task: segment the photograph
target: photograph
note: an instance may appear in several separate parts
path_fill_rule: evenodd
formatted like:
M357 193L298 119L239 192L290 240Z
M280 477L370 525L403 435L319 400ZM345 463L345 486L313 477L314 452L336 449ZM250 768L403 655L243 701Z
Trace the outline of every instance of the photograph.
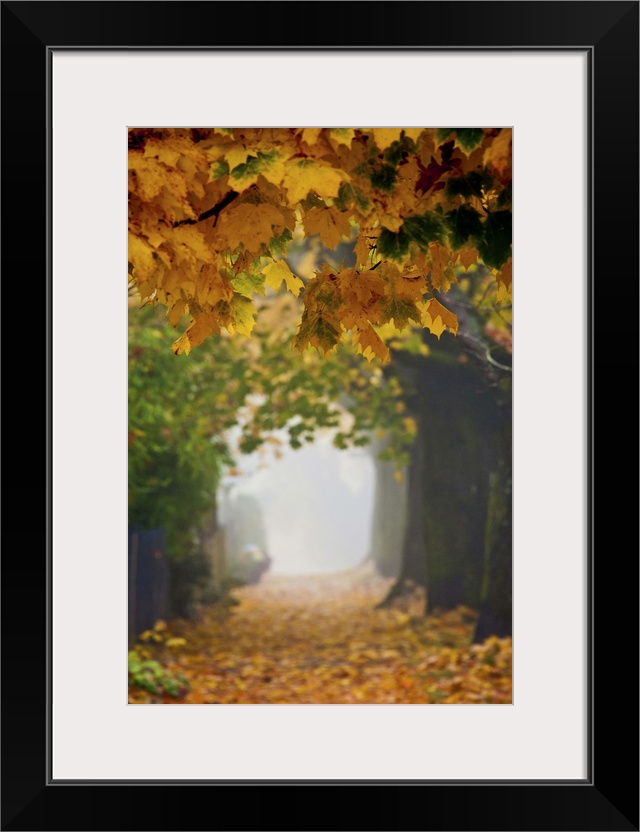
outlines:
M629 556L625 486L605 522L595 497L625 481L614 439L628 436L628 378L612 365L637 353L637 325L624 314L637 300L637 277L626 241L638 241L639 0L366 4L30 2L2 0L3 110L6 125L3 228L5 277L28 281L27 306L8 313L16 331L4 369L18 372L4 416L22 421L6 435L45 458L44 501L30 460L12 468L8 496L45 509L43 556L16 543L4 556L2 830L429 830L443 832L638 832L638 561ZM46 431L24 433L24 415L42 412ZM29 400L42 365L44 407ZM31 304L37 284L45 315Z
M128 127L128 703L137 704L512 704L512 127L503 125L470 127Z

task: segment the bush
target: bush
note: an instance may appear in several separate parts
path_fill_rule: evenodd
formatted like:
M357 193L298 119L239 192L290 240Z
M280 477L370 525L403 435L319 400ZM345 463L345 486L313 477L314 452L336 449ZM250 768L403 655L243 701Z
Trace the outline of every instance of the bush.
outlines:
M186 678L181 674L172 674L156 660L143 658L136 649L128 652L128 674L129 686L137 687L155 696L167 695L176 698L182 697L190 690L190 686Z
M212 578L211 567L208 557L197 545L193 545L181 558L168 558L169 601L170 617L176 618L192 619L196 617L201 605L217 599L217 595L212 587Z

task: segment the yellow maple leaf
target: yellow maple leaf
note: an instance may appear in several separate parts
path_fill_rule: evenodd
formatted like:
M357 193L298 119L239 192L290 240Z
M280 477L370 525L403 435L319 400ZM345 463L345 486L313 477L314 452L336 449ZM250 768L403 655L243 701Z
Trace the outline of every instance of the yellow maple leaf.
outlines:
M462 249L459 253L461 263L467 271L471 265L477 262L479 254L478 250L474 247Z
M167 639L163 644L167 647L181 647L186 645L187 643L186 639L179 637L174 637Z
M330 132L331 141L338 145L342 144L349 148L355 135L355 130L347 128L332 128Z
M304 128L302 132L302 140L311 146L315 144L321 132L322 128Z
M394 128L382 127L380 128L372 128L372 132L374 136L375 143L380 150L384 150L390 146L394 141L398 141L402 132L408 137L416 141L423 131L423 128Z
M494 138L492 142L484 152L483 159L484 165L492 170L500 178L507 177L511 169L512 150L511 152L512 140L512 128L502 128L498 136Z
M188 305L183 301L178 300L173 306L169 306L167 316L170 323L173 327L176 327L181 318L188 311Z
M201 307L205 307L208 304L211 308L221 300L230 301L233 296L233 288L229 281L225 280L213 267L204 267L196 279L194 292L195 298Z
M283 216L276 206L269 203L256 204L244 203L237 206L233 206L220 214L215 231L221 242L226 243L226 247L235 250L242 246L252 252L258 253L262 245L268 244L273 236L274 227L283 227Z
M507 293L511 291L512 277L512 259L510 256L509 258L497 275L497 279L498 283L504 286L504 289Z
M429 256L431 263L431 273L430 277L432 285L435 289L447 292L452 284L458 282L451 264L453 255L443 246L438 243L429 243Z
M371 264L371 255L377 234L373 235L367 231L361 230L359 234L354 248L354 252L356 256L356 265L361 265L363 266Z
M151 157L156 158L164 164L170 167L175 167L181 156L181 152L175 148L170 140L162 140L152 137L146 140L144 151L144 157L147 158Z
M312 159L290 160L286 163L286 172L282 183L288 193L290 204L294 204L306 198L310 191L315 192L319 197L334 198L338 196L340 184L348 179L347 174L328 165Z
M348 214L332 208L322 208L314 207L304 215L304 228L309 236L319 234L322 242L330 249L335 249L341 241L343 235L348 237L351 231Z
M178 264L185 261L189 264L196 265L200 260L204 263L212 264L214 261L213 253L207 244L205 238L198 228L192 225L188 225L175 228L171 230L167 229L167 238L172 243Z
M265 275L265 285L278 292L284 279L288 290L297 297L303 285L304 285L301 279L291 272L290 268L285 260L279 260L271 263L264 267L260 272Z
M376 273L369 270L359 272L354 269L347 269L340 272L337 279L340 292L347 303L353 294L357 300L361 305L366 306L378 297L384 296L385 290L385 285L383 280Z
M238 333L250 336L255 324L255 318L257 311L252 301L242 295L235 293L230 303L230 310L233 320L233 324L228 324L227 329L233 334L234 329Z
M230 170L232 170L239 165L245 163L249 155L257 155L257 150L254 151L253 148L249 148L240 143L238 143L225 148L225 160L226 160Z
M277 186L281 185L283 180L286 168L285 166L286 160L284 156L280 155L266 163L260 174L270 183Z
M135 271L136 278L140 283L148 280L155 270L157 261L154 257L153 249L139 236L129 233L128 242L128 256L131 263L132 261Z
M510 286L508 289L503 283L499 283L496 298L496 302L500 303L511 300L512 295Z
M354 341L358 346L358 352L362 353L365 358L370 361L376 354L384 364L390 360L390 351L370 324L368 328L357 331L354 337Z
M165 188L180 202L186 201L187 193L187 186L184 176L178 171L172 170L155 158L146 158L141 154L129 154L129 169L135 171L136 176L135 183L135 188L140 197L146 201L150 201L161 194Z
M455 335L458 329L458 320L454 313L447 309L434 298L431 298L424 306L422 312L422 320L423 326L429 328L431 332L439 339L443 331L448 329Z
M183 354L188 355L193 348L203 343L206 338L214 333L219 333L218 317L213 313L205 313L195 318L182 336L173 343L172 347L174 354Z

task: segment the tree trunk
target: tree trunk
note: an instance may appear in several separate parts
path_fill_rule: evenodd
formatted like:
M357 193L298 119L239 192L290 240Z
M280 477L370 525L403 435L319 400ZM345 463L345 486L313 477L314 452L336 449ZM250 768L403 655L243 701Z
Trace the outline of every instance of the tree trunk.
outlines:
M376 455L382 448L381 443L376 443L371 447L375 468L375 488L371 544L369 556L379 574L385 577L398 577L401 567L403 546L405 531L407 495L407 475L405 470L402 481L398 482L395 476L395 468L392 462L378 459Z
M494 395L483 385L474 367L467 364L442 362L435 356L425 367L422 379L423 402L421 422L426 450L426 476L422 507L424 520L428 581L428 610L454 608L461 604L477 608L480 600L484 553L483 546L489 490L488 473L495 467L497 454L496 442L498 413Z
M417 422L418 431L408 470L407 525L401 568L398 578L382 605L402 594L415 583L427 587L428 610L450 609L462 604L477 608L481 599L485 552L484 544L489 496L489 475L497 466L501 415L496 388L489 385L475 363L463 357L458 341L444 334L438 347L431 347L430 357L409 356L400 353L395 356L398 375L412 390L405 402Z
M422 509L422 496L424 488L424 444L421 431L419 427L412 450L411 460L407 470L407 497L400 573L387 595L378 606L385 607L389 605L396 599L414 591L415 587L425 587L427 582L424 527Z
M492 473L485 540L485 565L481 608L473 642L480 643L490 636L506 637L512 635L512 423L510 393L509 388L509 400L505 407L504 421L501 432L500 456L496 470Z

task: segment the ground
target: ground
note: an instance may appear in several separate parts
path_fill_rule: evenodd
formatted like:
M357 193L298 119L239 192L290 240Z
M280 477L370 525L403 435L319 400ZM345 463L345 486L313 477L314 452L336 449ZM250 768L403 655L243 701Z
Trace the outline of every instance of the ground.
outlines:
M416 614L416 600L403 603L405 608L375 609L391 584L366 567L327 576L265 576L259 585L241 587L232 592L240 604L230 607L210 607L197 623L169 622L166 628L160 624L158 641L148 636L143 646L173 674L182 673L191 688L178 697L152 695L132 686L129 702L322 704L339 703L511 703L511 640L493 638L481 645L470 645L477 613L466 608L425 617Z

